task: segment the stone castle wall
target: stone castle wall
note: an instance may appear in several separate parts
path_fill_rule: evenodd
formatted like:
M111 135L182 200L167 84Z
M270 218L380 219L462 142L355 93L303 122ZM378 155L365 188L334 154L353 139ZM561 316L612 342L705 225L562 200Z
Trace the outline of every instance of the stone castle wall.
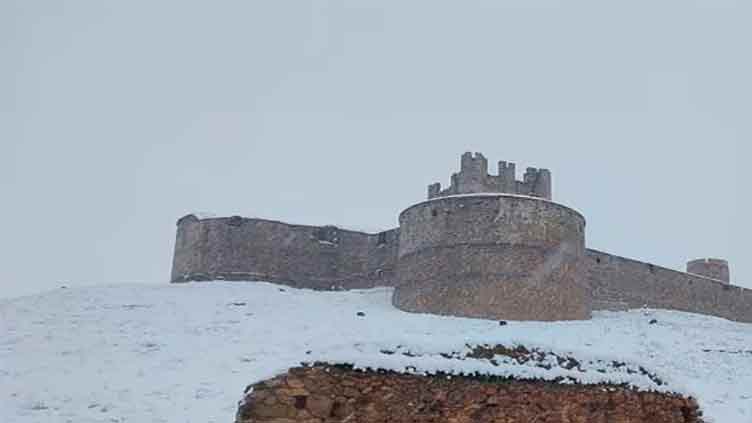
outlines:
M489 224L495 217L492 205L499 200L494 196L464 196L421 203L452 206L433 208L420 207L423 223L405 226L404 247L400 252L400 229L394 229L374 235L335 228L287 224L268 220L233 217L202 219L189 215L179 220L171 280L175 282L221 280L260 280L313 289L353 289L377 286L396 286L394 301L396 306L404 310L513 320L522 319L546 320L568 318L560 315L560 309L576 304L571 310L582 315L589 310L623 310L644 307L670 309L716 316L743 322L752 322L752 290L701 275L686 273L594 250L585 250L576 272L586 284L584 296L579 286L569 290L560 290L553 284L549 290L513 283L492 284L487 281L494 273L504 282L523 275L543 260L545 247L523 246L512 238L528 231L515 229L496 237L488 226L479 225L476 231L468 231L461 225L472 222ZM486 202L486 207L461 219L460 214L446 215L447 210L463 211L474 201ZM539 231L551 231L551 224L540 226ZM437 244L447 242L447 248L436 248ZM531 199L554 207L554 203ZM462 241L459 236L468 236L469 243ZM398 266L405 280L399 281Z
M460 423L536 423L610 422L615 423L702 423L701 413L695 400L672 394L653 392L641 392L614 385L569 385L538 381L493 380L469 377L423 376L389 372L360 372L337 366L318 366L291 369L288 373L249 387L237 413L236 423L333 423L342 422L379 423L384 422L407 423L451 422Z
M736 286L698 275L685 273L593 250L587 250L585 263L586 273L593 297L593 308L599 310L624 310L644 307L676 310L716 316L743 322L752 322L752 290Z
M397 253L398 229L375 234L345 230L330 226L323 227L287 224L274 221L236 217L200 219L191 214L178 221L176 244L171 278L172 282L221 280L259 280L283 283L297 287L317 289L367 288L380 285L389 286L393 285Z
M410 207L400 215L400 236L398 260L398 281L393 300L396 307L408 311L474 317L516 320L557 320L586 319L590 317L590 295L580 268L585 246L584 234L585 219L575 211L555 203L535 198L499 194L436 198Z
M546 169L527 168L522 181L516 179L516 164L502 161L498 163L498 175L488 175L488 161L481 153L469 153L462 154L460 172L452 174L450 186L442 191L440 182L428 186L428 199L462 194L479 193L504 193L538 197L548 199L552 199L552 184L551 173Z
M404 249L400 253L400 229L395 229L376 234L371 234L328 227L293 225L268 220L233 217L202 219L189 215L179 220L171 280L175 282L221 280L260 280L313 289L353 289L377 286L396 286L394 304L404 310L491 318L548 320L561 318L558 310L568 303L587 302L573 308L583 314L590 306L594 310L623 310L644 307L670 309L717 316L737 321L752 322L752 290L700 275L681 272L593 250L585 250L577 271L586 285L584 299L569 299L581 289L558 291L553 284L552 291L520 288L513 284L493 285L483 281L483 271L487 277L497 271L503 281L534 267L545 254L535 246L523 247L499 241L520 231L512 230L492 242L482 241L487 228L474 232L463 229L462 222L441 215L449 208L436 208L438 216L433 216L431 208L423 208L423 224L436 228L421 230L422 236L413 230L422 226L407 226ZM496 218L490 205L499 200L493 196L464 196L453 199L440 199L422 204L446 201L458 210L465 208L474 201L490 201L485 212L472 213L471 222L488 222ZM460 233L478 241L475 245L467 244L456 238ZM432 248L431 243L443 243L442 238L452 245L446 248ZM401 266L405 280L399 283L397 268ZM557 297L559 304L550 304Z

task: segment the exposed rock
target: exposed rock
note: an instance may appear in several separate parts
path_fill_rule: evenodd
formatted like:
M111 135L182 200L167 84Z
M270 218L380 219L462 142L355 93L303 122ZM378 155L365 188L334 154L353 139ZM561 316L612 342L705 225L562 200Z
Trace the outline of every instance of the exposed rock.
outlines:
M501 422L508 423L576 423L599 422L623 423L702 423L697 403L692 399L665 393L641 392L621 386L593 385L565 385L542 381L484 380L470 377L422 376L380 371L357 371L345 366L321 365L292 369L289 373L255 385L247 394L238 411L236 423L276 423L395 422L425 423L432 422L471 423ZM308 392L302 394L301 383Z

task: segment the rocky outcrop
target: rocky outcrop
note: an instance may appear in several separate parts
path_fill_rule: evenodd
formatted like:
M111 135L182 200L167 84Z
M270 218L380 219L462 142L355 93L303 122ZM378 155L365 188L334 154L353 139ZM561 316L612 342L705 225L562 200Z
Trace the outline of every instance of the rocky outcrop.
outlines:
M346 366L319 365L291 369L287 374L249 386L238 411L236 423L254 423L395 422L425 423L429 422L474 423L496 422L515 423L695 423L702 422L697 404L693 399L670 394L638 391L622 386L594 385L565 385L552 382L514 380L489 377L422 376L382 371L358 371Z

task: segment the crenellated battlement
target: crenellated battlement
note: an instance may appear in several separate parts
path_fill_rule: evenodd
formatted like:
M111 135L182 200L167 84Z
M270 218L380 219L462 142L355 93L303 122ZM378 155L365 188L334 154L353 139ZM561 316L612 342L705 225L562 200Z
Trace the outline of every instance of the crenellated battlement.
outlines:
M531 167L527 168L522 180L517 180L515 163L500 161L498 165L498 175L492 175L488 174L488 160L480 153L465 152L461 157L460 172L452 174L450 186L442 191L441 183L435 183L428 186L428 199L460 194L481 193L505 193L532 196L552 200L552 180L550 171L546 169L539 169Z

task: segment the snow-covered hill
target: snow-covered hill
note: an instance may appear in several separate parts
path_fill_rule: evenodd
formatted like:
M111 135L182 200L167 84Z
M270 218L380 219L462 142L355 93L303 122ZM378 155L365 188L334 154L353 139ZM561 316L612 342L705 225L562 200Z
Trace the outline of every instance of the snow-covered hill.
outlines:
M230 423L246 385L285 371L305 360L350 361L362 366L403 367L408 364L422 370L438 369L464 371L470 364L438 358L440 353L463 351L467 344L522 344L588 360L623 361L646 367L668 383L664 388L696 396L708 419L717 423L752 423L752 326L710 317L675 312L650 310L621 313L597 313L592 321L552 323L512 322L502 327L498 322L403 313L390 306L390 289L343 292L315 292L262 283L216 283L175 285L126 285L79 289L62 289L42 295L0 301L0 421L5 423L58 422L196 422ZM594 372L581 377L585 382L598 380L633 381L623 374ZM502 366L487 371L532 376L540 369ZM386 355L379 351L395 349L411 353Z

